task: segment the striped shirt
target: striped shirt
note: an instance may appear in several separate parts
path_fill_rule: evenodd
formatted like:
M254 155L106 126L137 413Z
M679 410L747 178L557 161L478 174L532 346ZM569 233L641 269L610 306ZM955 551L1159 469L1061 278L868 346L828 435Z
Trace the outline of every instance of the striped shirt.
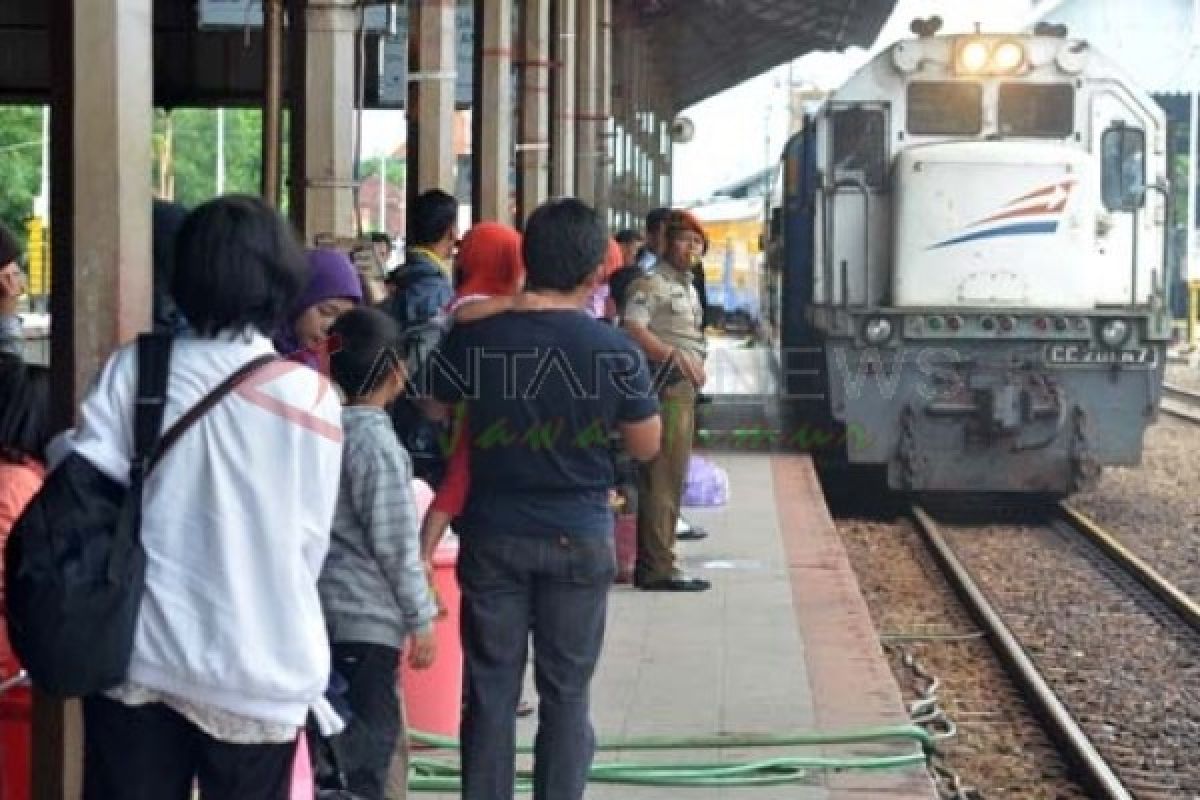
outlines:
M388 414L382 409L366 406L345 407L342 417L345 439L342 469L329 553L320 576L319 588L330 639L334 642L360 642L400 648L409 633L429 628L437 612L419 556L418 521L412 487L412 467L410 458L395 436Z

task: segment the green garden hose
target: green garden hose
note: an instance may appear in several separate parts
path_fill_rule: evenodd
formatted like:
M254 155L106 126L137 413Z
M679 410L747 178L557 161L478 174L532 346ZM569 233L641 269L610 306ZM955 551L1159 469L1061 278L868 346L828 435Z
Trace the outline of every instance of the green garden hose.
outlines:
M647 737L602 741L597 744L597 751L696 750L734 748L796 747L830 745L874 744L887 741L908 741L920 745L920 751L880 756L789 756L737 762L663 763L594 763L590 771L590 782L656 786L697 787L728 787L775 785L803 781L813 770L888 770L924 765L935 744L930 734L915 725L899 725L829 733L767 734L733 734L713 736ZM410 759L409 788L415 791L443 792L459 790L460 766L452 761L417 756ZM457 750L459 745L456 739L412 730L408 736L411 743L428 749ZM532 773L528 770L518 770L517 786L518 791L530 791ZM517 753L530 753L533 747L525 745L517 747Z

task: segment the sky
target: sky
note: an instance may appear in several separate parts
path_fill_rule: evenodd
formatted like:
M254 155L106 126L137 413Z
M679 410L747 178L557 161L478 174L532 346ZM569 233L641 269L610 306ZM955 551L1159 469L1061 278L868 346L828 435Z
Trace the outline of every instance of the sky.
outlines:
M688 143L674 146L674 203L687 206L697 203L716 190L775 163L785 143L788 121L788 97L789 71L793 86L813 85L826 90L836 88L874 52L910 35L909 26L913 18L940 15L944 22L943 33L972 31L977 21L984 31L1018 30L1031 18L1033 3L1029 0L900 0L871 51L855 47L842 53L815 52L778 67L681 112L695 124L695 138Z
M775 163L784 144L788 114L789 65L785 64L717 95L682 112L695 123L696 134L691 143L676 145L674 152L674 204L691 205L710 195L713 191ZM790 66L792 84L813 84L823 89L833 89L867 59L870 53L910 35L909 25L914 18L940 15L944 21L943 33L971 31L977 21L984 31L1017 30L1029 20L1035 0L900 0L871 51L853 47L842 53L816 52L795 60ZM363 159L391 152L404 140L404 112L370 110L363 115Z

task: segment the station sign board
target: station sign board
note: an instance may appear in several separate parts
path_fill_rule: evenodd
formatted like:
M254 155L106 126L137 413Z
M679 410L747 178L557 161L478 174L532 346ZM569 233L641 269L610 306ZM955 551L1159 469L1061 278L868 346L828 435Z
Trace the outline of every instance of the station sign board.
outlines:
M396 6L396 35L388 35L387 8L383 5L367 6L364 17L366 31L382 35L378 37L379 53L378 93L372 104L380 108L403 108L407 100L408 72L408 31L409 11L407 2L398 2ZM211 30L228 29L261 28L263 21L262 0L198 0L199 28ZM457 0L455 19L456 32L455 101L459 108L469 107L472 99L472 63L474 43L473 24L473 1ZM439 79L437 75L421 75L418 80Z
M201 29L262 27L263 22L263 7L262 0L198 0L198 24ZM387 30L387 7L382 5L367 6L364 17L366 29L371 32L382 32ZM401 15L407 11L407 3L401 3Z
M407 4L400 9L398 31L397 36L382 37L381 68L378 101L380 108L399 108L405 105L408 81L408 12ZM455 15L456 38L455 69L455 101L457 106L463 108L470 106L472 99L472 64L474 44L473 23L473 3L469 0L458 0ZM419 80L439 78L437 76L417 76Z

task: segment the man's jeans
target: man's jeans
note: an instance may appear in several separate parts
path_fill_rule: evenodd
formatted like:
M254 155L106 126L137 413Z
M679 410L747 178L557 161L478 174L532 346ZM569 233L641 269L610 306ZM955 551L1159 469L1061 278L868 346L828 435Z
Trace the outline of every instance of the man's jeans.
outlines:
M575 800L582 798L596 743L589 717L589 685L602 645L609 588L616 572L612 537L549 537L480 534L463 538L458 564L458 576L462 592L462 637L465 661L465 706L461 732L464 800L510 800L514 794L516 712L526 660L530 631L533 639L539 725L535 741L534 800Z

